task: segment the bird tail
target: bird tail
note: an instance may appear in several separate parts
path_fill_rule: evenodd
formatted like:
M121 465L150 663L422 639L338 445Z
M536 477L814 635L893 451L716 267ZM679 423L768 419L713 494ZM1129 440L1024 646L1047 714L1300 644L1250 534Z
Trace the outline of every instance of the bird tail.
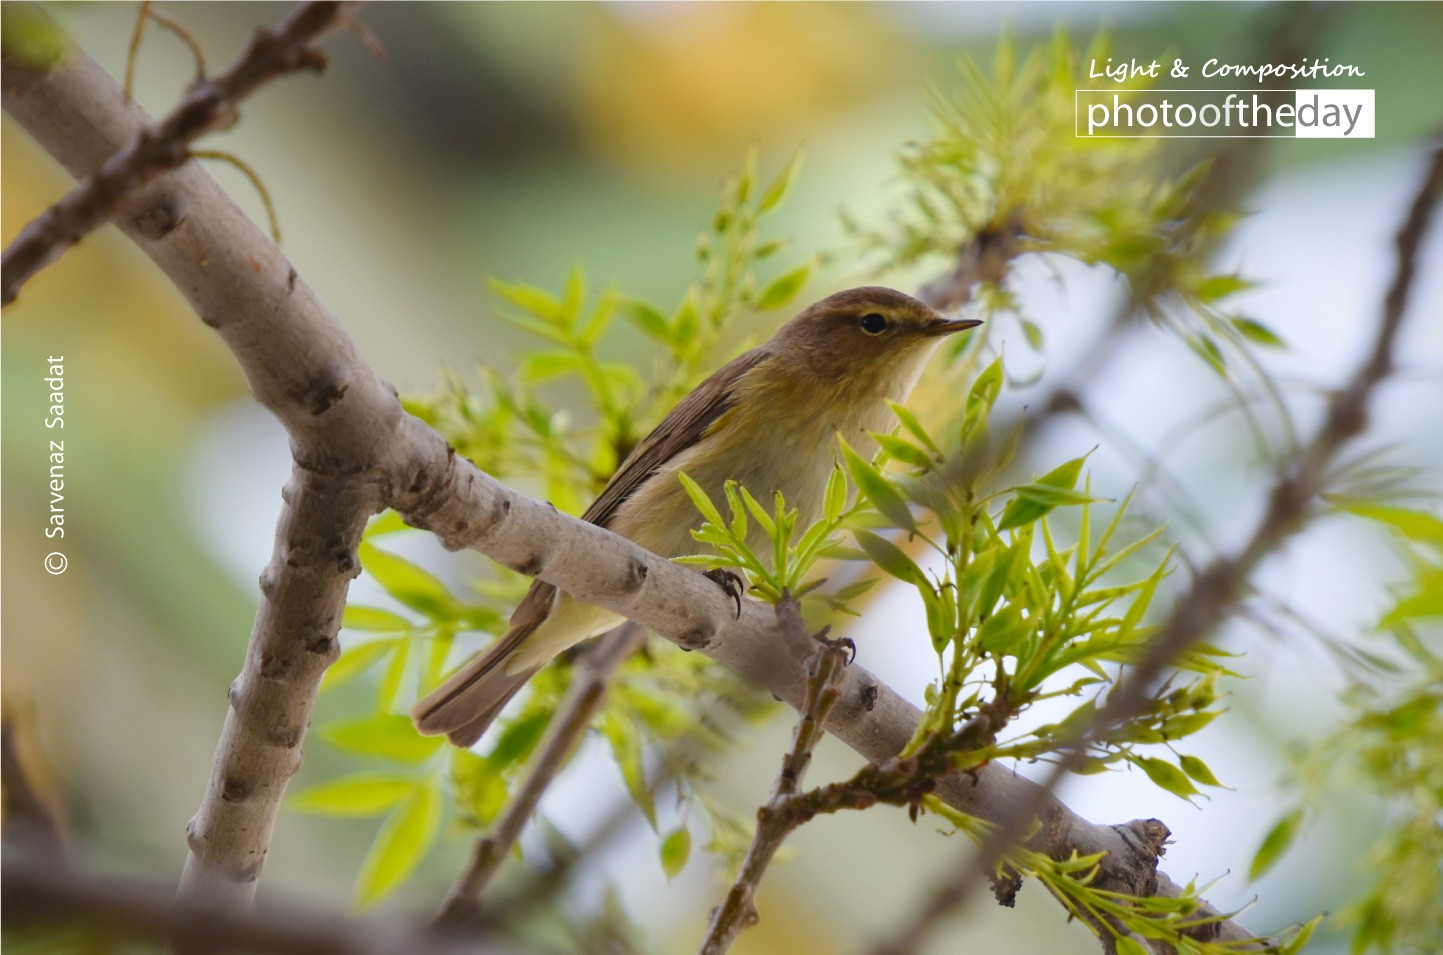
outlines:
M422 735L445 735L457 746L469 747L479 739L505 706L542 665L527 667L513 673L507 673L507 665L524 640L535 628L534 624L515 627L478 657L470 662L434 691L417 703L410 714L416 727Z

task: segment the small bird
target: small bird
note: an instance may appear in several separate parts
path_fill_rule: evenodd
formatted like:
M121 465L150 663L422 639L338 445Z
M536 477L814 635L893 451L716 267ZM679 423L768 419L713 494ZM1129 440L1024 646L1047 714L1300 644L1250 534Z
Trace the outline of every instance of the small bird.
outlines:
M950 319L920 301L890 288L869 286L838 292L808 307L780 327L769 340L731 361L686 396L626 459L583 517L666 558L697 552L690 532L702 521L676 474L685 473L716 501L722 498L725 481L736 480L763 501L780 491L804 527L820 515L825 485L839 453L838 434L865 455L876 446L869 433L889 430L894 419L887 403L906 398L941 337L981 324L978 320ZM416 705L411 716L421 734L445 734L458 746L471 746L525 682L556 655L623 622L622 616L578 600L537 579L512 615L508 632ZM770 553L760 528L752 527L759 539L747 541L760 553Z

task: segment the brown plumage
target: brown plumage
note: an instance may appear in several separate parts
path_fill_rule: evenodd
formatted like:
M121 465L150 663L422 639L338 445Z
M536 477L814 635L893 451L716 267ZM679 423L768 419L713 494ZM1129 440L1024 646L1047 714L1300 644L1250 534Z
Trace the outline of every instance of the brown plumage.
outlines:
M628 457L582 518L613 531L662 556L674 557L697 550L689 534L700 518L675 475L680 470L697 482L714 500L721 500L726 479L736 479L763 501L779 490L807 523L819 513L822 493L837 452L837 433L862 450L873 445L867 433L886 430L892 421L887 401L903 401L940 337L980 323L949 320L912 297L884 287L861 287L837 293L801 311L766 342L728 363L686 396ZM526 681L558 652L621 623L619 615L574 600L538 579L512 614L509 632L416 705L411 716L425 735L444 733L459 746L472 745Z

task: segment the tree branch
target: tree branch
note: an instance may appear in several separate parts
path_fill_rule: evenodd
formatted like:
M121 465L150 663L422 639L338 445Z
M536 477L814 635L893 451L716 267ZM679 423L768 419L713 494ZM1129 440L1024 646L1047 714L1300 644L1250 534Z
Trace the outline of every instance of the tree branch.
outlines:
M359 3L309 2L300 5L277 29L259 29L241 55L213 78L199 78L166 118L143 126L122 149L113 152L99 168L85 177L70 193L27 225L5 251L0 266L0 305L11 304L26 281L111 217L126 199L157 174L184 164L190 156L186 145L210 130L235 124L239 102L265 82L292 72L322 70L326 59L314 46L325 34L346 23Z
M331 569L312 571L329 587L340 585L339 550L349 551L352 523L376 501L393 506L414 525L431 530L451 549L472 547L508 566L545 579L576 597L622 614L686 647L701 649L797 708L804 704L809 639L798 643L779 630L770 609L744 602L741 615L710 581L612 534L510 490L456 455L442 437L403 410L392 389L364 362L340 325L270 242L195 163L163 174L129 201L117 223L160 266L235 355L257 398L280 418L291 435L298 473L316 481L320 498L354 501L354 512L329 527ZM143 115L127 105L118 86L88 58L79 53L64 67L41 75L5 64L4 108L77 176L87 175L143 128ZM990 763L971 775L953 774L939 781L935 794L962 812L995 821L1007 818L1011 807L1029 797L1042 805L1041 826L1028 845L1055 857L1107 852L1098 880L1106 887L1129 891L1151 890L1155 861L1137 852L1110 826L1089 824L1048 793L1006 767ZM880 764L902 750L919 722L919 710L855 663L843 675L838 703L828 715L825 728L867 758ZM144 227L158 212L179 225L160 233ZM283 781L273 778L263 787L268 797L278 794ZM308 679L287 682L297 693L312 691ZM301 632L320 633L319 615ZM268 764L279 775L290 767L281 760ZM314 525L293 519L292 529Z
M437 917L438 922L473 921L479 913L479 898L520 835L550 783L563 766L602 705L616 669L645 644L646 632L634 624L626 623L586 651L578 665L567 695L555 712L522 788L511 797L506 810L485 837L478 840L469 861L448 891Z
M61 862L7 851L1 879L7 934L59 922L102 928L109 937L117 936L168 941L183 949L216 953L239 951L291 955L482 955L495 949L478 942L473 931L467 935L394 921L366 919L291 906L267 904L256 912L201 898L178 898L168 884L120 880L84 874Z
M323 673L340 652L337 639L350 581L361 572L356 551L369 516L380 504L377 485L320 475L297 466L284 492L273 557L260 578L261 596L244 666L229 692L230 703L202 806L187 827L188 855L180 883L180 893L247 903L253 899L286 783L301 766L303 742Z

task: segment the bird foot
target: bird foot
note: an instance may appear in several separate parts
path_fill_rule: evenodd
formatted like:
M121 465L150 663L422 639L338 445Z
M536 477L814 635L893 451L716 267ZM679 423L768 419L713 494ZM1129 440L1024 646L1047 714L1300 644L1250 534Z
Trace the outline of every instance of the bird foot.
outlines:
M825 629L814 638L830 648L842 650L847 653L846 663L850 664L855 661L857 650L855 643L852 639L845 637L834 639L829 638Z
M731 597L736 602L736 618L740 619L741 609L741 596L745 589L745 583L742 577L730 570L722 568L716 568L702 573L705 577L717 584L727 596Z

